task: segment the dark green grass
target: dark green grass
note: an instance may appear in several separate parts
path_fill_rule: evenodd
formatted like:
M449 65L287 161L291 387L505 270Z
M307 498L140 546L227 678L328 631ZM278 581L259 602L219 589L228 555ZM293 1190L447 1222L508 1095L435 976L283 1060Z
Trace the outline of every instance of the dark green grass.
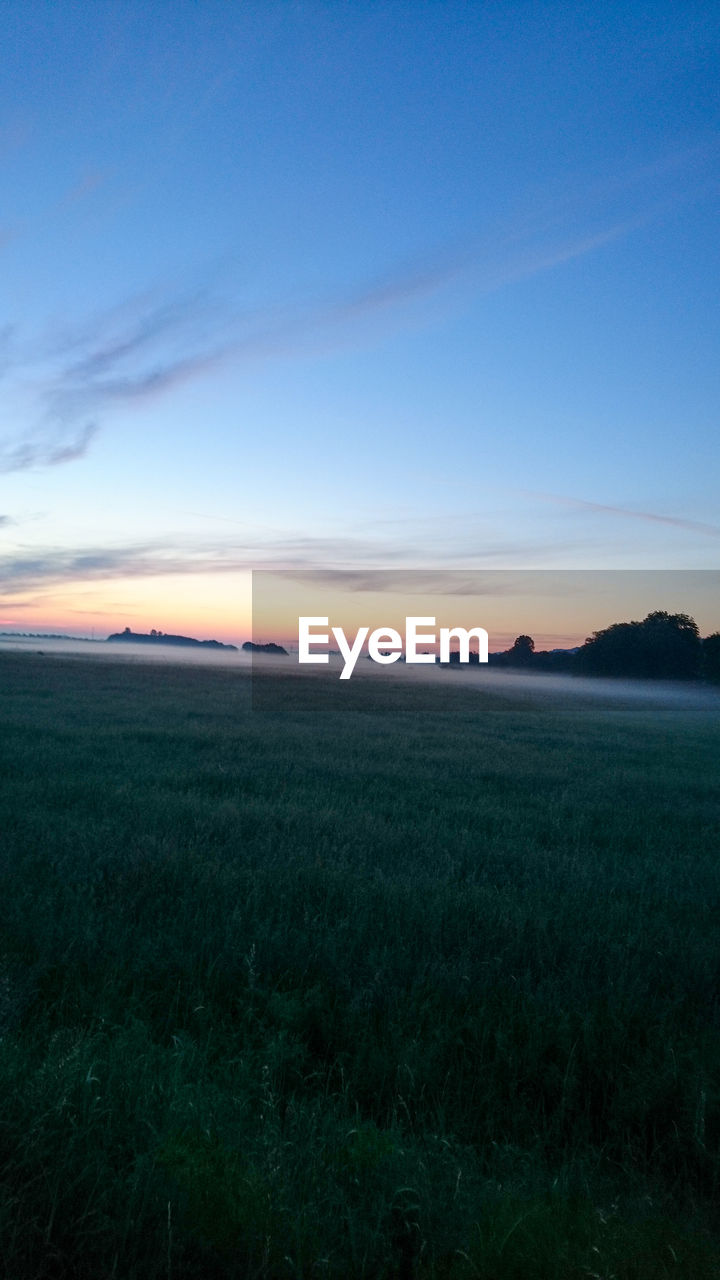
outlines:
M486 695L459 684L357 683L319 712L302 682L277 676L275 709L251 712L247 678L235 672L4 654L0 655L0 912L0 1272L14 1278L449 1277L651 1280L720 1276L720 1233L713 1209L720 1186L719 728L711 712L530 697Z

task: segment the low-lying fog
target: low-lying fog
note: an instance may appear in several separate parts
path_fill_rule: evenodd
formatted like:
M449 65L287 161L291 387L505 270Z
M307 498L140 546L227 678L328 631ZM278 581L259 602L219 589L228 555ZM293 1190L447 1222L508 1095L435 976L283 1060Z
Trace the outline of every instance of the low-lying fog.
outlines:
M628 701L711 709L720 713L720 689L702 684L666 681L646 681L520 672L482 666L440 668L435 665L408 665L403 663L381 666L363 656L357 663L351 678L353 682L369 679L430 681L452 687L462 686L474 692L497 694L585 697L605 701ZM46 656L72 655L92 659L228 668L250 672L253 667L259 671L292 673L305 678L339 679L344 660L332 655L327 665L299 666L296 655L274 656L222 649L211 649L155 644L110 643L103 641L25 637L0 637L0 649L22 650Z
M357 664L351 679L363 678L415 680L429 680L454 688L459 683L470 691L511 696L580 697L609 701L632 701L653 704L673 705L713 709L720 713L720 689L707 685L682 682L622 679L515 671L482 665L440 667L436 665L418 666L398 663L383 667L362 658ZM331 659L331 667L300 668L301 670L327 673L330 669L339 677L343 664L340 658Z
M38 636L30 637L20 637L0 636L0 652L4 649L18 649L48 656L72 655L95 659L110 659L124 661L145 661L186 665L251 667L250 654L232 650L176 645L166 645L151 643L113 642L76 639L59 639Z

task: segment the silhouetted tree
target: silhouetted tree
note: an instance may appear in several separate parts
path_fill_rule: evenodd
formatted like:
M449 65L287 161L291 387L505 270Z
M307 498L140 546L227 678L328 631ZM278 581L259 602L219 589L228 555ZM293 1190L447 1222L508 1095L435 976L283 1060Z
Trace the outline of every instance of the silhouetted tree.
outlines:
M716 632L702 641L702 674L707 680L720 681L720 632Z
M533 662L535 648L534 641L530 636L525 635L521 635L516 638L512 647L507 654L508 665L517 666L528 666Z
M578 652L578 668L592 674L630 677L685 679L697 677L700 670L702 647L697 626L694 620L687 614L669 614L663 610L651 613L641 622L617 623L592 635Z

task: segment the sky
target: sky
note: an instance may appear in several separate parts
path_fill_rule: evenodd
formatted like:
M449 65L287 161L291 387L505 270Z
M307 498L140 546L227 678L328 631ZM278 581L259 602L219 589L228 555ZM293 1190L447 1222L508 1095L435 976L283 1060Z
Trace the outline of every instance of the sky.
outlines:
M256 643L281 642L290 652L299 650L300 633L330 637L326 645L314 640L314 652L336 647L331 628L340 627L351 641L361 627L377 630L395 629L402 637L408 633L408 619L423 619L414 625L417 632L438 638L440 627L487 630L491 654L510 649L518 635L531 635L540 650L573 647L606 626L609 618L641 620L654 611L658 600L673 601L673 612L691 615L707 635L715 626L720 598L720 572L707 570L546 570L491 569L481 570L329 570L324 568L312 571L264 570L253 573L252 589L253 639ZM425 650L437 647L427 640Z
M713 3L413 3L112 2L5 0L0 87L0 377L0 630L57 631L100 637L126 626L242 642L250 632L250 570L717 569L720 549L719 344L720 9ZM550 602L534 634L559 636ZM720 628L704 603L701 631Z

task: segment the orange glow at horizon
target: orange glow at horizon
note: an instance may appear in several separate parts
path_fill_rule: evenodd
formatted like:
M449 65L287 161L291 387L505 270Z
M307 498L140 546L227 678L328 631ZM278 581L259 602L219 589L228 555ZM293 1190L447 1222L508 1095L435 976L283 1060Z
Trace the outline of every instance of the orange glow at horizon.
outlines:
M457 574L458 594L442 588L452 586L453 573L424 574L413 571L387 578L393 589L349 589L347 575L325 575L312 579L308 574L260 572L254 576L253 603L253 639L257 644L273 640L293 648L297 646L299 616L328 616L329 648L337 647L329 628L341 626L347 636L354 636L360 626L392 627L403 635L407 616L434 616L436 636L441 627L483 627L488 631L490 652L506 651L522 633L533 638L536 650L579 647L594 632L621 621L640 620L655 609L691 613L704 636L720 628L720 574L709 571L681 573L677 571L533 571L511 570ZM473 577L478 587L471 593Z
M146 633L154 629L170 634L179 634L240 644L251 636L251 598L249 574L198 575L177 575L84 582L55 586L4 601L0 628L26 632L56 632L103 638L128 626L134 631Z
M436 632L441 626L486 627L491 653L508 649L520 633L532 636L537 650L580 646L591 633L619 621L639 620L654 609L691 613L704 637L720 629L720 574L710 571L605 571L514 571L463 574L468 583L477 577L478 591L411 590L413 571L394 577L394 590L348 590L346 575L339 576L337 585L329 574L314 579L307 573L256 573L254 620L251 573L194 574L91 580L44 587L2 601L0 630L61 633L100 639L128 627L135 632L159 631L233 643L274 641L293 649L296 645L300 615L329 616L329 626L338 625L353 637L359 626L393 626L403 634L406 616L434 616ZM452 575L437 573L440 585Z

